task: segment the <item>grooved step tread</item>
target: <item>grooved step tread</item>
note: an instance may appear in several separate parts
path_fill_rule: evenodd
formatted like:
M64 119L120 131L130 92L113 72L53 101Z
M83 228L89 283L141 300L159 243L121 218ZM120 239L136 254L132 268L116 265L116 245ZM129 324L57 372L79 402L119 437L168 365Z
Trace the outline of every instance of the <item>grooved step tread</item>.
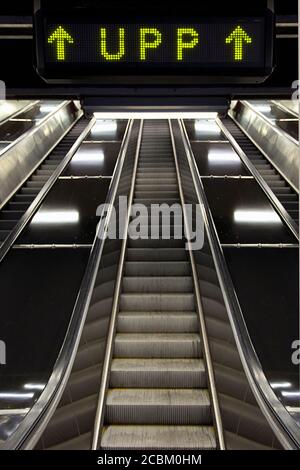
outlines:
M216 449L216 440L214 430L212 426L174 426L152 425L112 425L104 428L101 440L101 448L106 449L200 449Z

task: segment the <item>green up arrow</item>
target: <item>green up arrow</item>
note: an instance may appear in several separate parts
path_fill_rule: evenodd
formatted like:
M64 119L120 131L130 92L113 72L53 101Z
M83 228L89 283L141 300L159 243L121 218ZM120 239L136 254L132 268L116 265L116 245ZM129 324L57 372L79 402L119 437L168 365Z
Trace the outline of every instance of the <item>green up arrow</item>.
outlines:
M252 42L252 38L244 31L242 27L238 26L237 26L233 32L226 38L225 42L228 44L232 43L234 40L234 60L239 61L243 60L244 46L243 42L244 43L251 44Z
M59 26L54 32L54 33L49 36L48 41L49 44L56 42L56 44L57 60L61 61L65 61L65 56L66 42L71 43L69 44L74 44L74 40L70 34L61 26Z

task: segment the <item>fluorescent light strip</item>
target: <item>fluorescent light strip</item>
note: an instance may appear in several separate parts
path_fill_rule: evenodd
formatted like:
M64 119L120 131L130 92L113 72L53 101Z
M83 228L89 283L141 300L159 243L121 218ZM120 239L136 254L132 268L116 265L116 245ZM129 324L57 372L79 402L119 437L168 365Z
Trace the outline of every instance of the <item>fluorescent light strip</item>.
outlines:
M289 391L283 391L281 392L282 396L287 397L297 397L295 398L299 397L300 399L300 391L293 391L295 392Z
M239 157L235 152L227 150L210 150L208 153L208 160L212 163L236 163L241 164L241 161Z
M269 210L235 210L234 213L234 221L240 223L264 223L262 224L271 223L282 223L280 218L275 211Z
M92 151L86 152L78 150L80 151L76 154L75 154L71 161L72 165L74 163L98 163L103 162L105 158L104 153L102 150L95 151L91 152Z
M44 211L42 210L36 214L32 220L31 224L71 224L78 223L79 219L79 211Z
M0 393L0 399L28 399L33 398L34 394L35 393L10 393L6 392L8 393Z
M221 133L221 131L217 124L212 120L213 121L203 120L195 120L195 122L194 127L196 132L203 132L208 133L213 135L217 134L220 135Z
M29 390L43 390L45 388L45 384L31 384L29 383L24 385L24 389Z
M115 121L107 121L103 120L105 121L96 121L95 125L92 127L91 132L92 136L94 134L109 132L113 132L112 133L117 131L117 122Z
M293 385L289 382L273 382L275 383L270 383L270 384L273 389L288 388L289 388Z

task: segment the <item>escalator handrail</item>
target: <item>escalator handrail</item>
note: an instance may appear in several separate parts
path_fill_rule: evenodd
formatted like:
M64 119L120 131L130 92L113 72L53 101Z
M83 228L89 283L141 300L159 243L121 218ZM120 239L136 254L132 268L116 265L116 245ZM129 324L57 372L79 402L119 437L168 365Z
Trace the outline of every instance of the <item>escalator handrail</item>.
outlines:
M279 215L285 222L296 239L299 241L299 234L297 225L285 208L279 200L256 168L224 125L218 117L216 121L222 132L237 153L240 158L264 192Z
M85 272L71 317L65 338L51 375L45 388L35 404L28 413L13 435L2 445L1 450L24 449L31 449L36 445L58 404L72 369L90 302L103 249L112 211L101 217L96 230L96 234L90 254ZM133 121L129 120L127 125L106 199L106 203L112 208L114 207L114 202L121 174L127 154L127 150L130 139ZM84 136L88 135L85 128ZM91 125L87 127L90 129Z
M238 300L230 274L228 270L223 251L205 193L204 189L194 157L192 148L184 124L181 119L180 128L183 142L188 163L192 173L200 206L202 211L205 227L216 269L226 308L240 357L249 383L259 405L274 433L285 449L300 449L300 428L284 406L277 397L270 385L266 377L253 345L243 317L242 310Z

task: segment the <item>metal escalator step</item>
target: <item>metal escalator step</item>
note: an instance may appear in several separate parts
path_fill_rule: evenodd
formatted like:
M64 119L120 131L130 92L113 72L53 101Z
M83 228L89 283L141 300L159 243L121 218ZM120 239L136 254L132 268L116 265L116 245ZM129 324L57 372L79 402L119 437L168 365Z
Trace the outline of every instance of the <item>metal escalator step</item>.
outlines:
M127 261L125 264L125 276L183 276L191 274L191 269L190 264L186 261L169 262L167 261L163 262L157 261L148 262L150 261L137 262Z
M120 333L154 333L158 332L165 333L197 333L199 329L198 315L194 312L119 312L117 326L117 331Z
M137 239L135 240L129 237L128 242L128 247L131 248L150 248L154 249L161 248L184 248L185 244L185 240L181 238L179 239L172 238L168 239L169 238L163 239L164 238L154 239Z
M163 333L151 334L133 334L117 333L115 339L115 349L114 353L115 357L121 357L126 358L130 357L135 358L139 357L150 358L191 358L200 357L202 352L200 336L197 334L178 334L174 333L170 334Z
M144 261L157 261L161 262L168 261L186 261L187 257L187 253L184 248L157 248L154 250L151 248L132 248L128 247L126 255L126 259L129 261L133 261L137 262Z
M151 198L137 198L135 197L133 201L134 204L141 204L146 206L147 207L151 206L153 204L166 204L170 206L174 204L181 206L179 198L163 198L159 197Z
M195 449L199 450L204 449L216 449L216 442L214 430L212 426L174 426L152 425L112 425L104 428L101 440L101 448L106 449Z
M9 230L0 230L0 241L2 242L6 239L10 232Z
M31 181L39 181L45 183L47 181L48 177L44 175L35 175L31 176Z
M162 185L161 182L151 181L153 182L148 182L144 184L136 184L135 188L135 192L137 195L137 192L153 191L155 192L159 190L160 191L173 191L177 193L178 193L178 184L176 183L170 183Z
M116 388L151 387L155 384L155 388L205 388L207 385L207 381L204 361L201 359L162 359L128 358L124 359L115 357L112 361L110 379L110 386Z
M17 223L17 221L15 220L11 220L11 219L9 220L0 220L0 231L9 231L13 229Z
M108 389L106 405L106 424L169 424L174 425L211 424L211 412L209 395L207 390L203 389L179 389L134 388L130 389Z
M153 199L159 199L160 201L164 201L165 197L167 199L179 200L179 195L178 191L169 191L162 188L155 191L141 190L135 191L135 198L136 200L143 199L148 199L146 200Z
M26 187L42 189L43 185L44 185L43 182L39 181L27 181L26 186Z
M30 203L22 202L18 202L10 201L6 207L9 209L11 209L13 211L21 211L24 213L27 209L29 207Z
M14 201L19 202L27 202L31 204L31 203L36 197L36 195L28 194L16 194L13 198Z
M192 277L180 277L176 276L170 277L165 276L159 277L146 277L141 276L137 277L123 277L123 293L134 293L141 292L146 293L166 293L173 292L171 293L186 292L193 292L193 282Z
M20 192L21 194L32 195L36 196L39 192L39 190L34 188L27 188L23 187L25 188L21 188Z
M0 213L0 220L10 220L17 221L22 216L23 212L23 211L6 210L2 210Z
M120 305L120 309L124 311L145 311L143 310L152 311L195 311L195 301L193 293L167 294L134 294L130 293L128 294L121 294Z

